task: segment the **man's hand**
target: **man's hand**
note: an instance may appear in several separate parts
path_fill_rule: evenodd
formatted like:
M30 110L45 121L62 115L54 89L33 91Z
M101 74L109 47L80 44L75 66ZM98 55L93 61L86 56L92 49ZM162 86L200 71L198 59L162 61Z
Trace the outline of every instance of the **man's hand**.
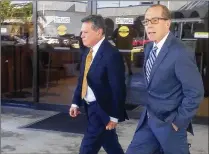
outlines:
M172 123L172 125L175 131L178 131L178 127L176 125Z
M117 123L111 121L107 124L106 129L107 130L111 130L116 128L117 124Z
M78 117L76 116L81 113L77 107L71 107L69 110L69 115L74 118L74 117Z

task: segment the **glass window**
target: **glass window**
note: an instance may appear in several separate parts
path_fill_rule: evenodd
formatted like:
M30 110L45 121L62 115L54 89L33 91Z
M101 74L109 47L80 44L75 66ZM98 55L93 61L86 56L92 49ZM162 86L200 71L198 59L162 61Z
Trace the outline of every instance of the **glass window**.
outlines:
M149 6L154 3L148 3L140 1L98 1L97 4L97 14L98 14L102 15L105 19L106 27L106 37L111 43L117 47L123 56L124 57L124 61L126 65L126 71L127 75L131 75L134 73L140 73L143 63L143 49L145 44L150 41L146 38L144 27L141 22L144 18L144 13Z
M77 83L77 75L79 70L80 58L79 41L80 39L81 19L88 15L87 8L88 5L86 1L75 2L59 1L39 1L38 4L38 42L40 78L40 102L46 103L61 104L67 104L71 103L73 94Z
M12 100L21 100L22 102L27 101L32 101L32 89L33 63L32 58L33 60L33 51L31 45L29 41L29 37L33 34L32 12L33 6L32 2L28 1L17 1L19 2L13 1L5 0L0 2L1 26L1 85L1 93L2 91L1 99Z

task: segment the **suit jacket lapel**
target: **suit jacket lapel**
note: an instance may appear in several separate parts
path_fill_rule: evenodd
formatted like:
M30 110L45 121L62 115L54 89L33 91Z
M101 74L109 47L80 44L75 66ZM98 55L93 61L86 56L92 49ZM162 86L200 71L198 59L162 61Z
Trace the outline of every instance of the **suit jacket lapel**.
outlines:
M169 51L168 48L171 42L172 42L173 36L170 31L170 34L168 36L161 49L158 56L157 57L155 61L151 71L150 78L148 85L149 86L154 75L157 69L161 63L168 52Z
M104 48L105 46L106 40L104 40L100 46L96 54L90 67L89 73L93 72L97 66L103 55Z
M153 43L147 44L147 47L145 49L145 62L146 62L149 56L149 54L153 47Z

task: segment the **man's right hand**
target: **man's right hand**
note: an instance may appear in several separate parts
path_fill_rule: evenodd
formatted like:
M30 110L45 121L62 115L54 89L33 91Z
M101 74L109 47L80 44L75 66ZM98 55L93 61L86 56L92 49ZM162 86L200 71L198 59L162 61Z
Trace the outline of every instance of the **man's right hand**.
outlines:
M81 113L79 110L79 108L75 107L71 107L69 110L69 115L74 118L74 117L78 117L76 116Z

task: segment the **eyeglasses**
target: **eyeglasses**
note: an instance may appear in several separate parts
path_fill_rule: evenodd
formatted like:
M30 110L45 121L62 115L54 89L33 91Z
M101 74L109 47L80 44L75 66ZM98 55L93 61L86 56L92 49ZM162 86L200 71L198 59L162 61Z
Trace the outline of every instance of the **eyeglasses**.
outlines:
M157 17L150 19L151 20L147 19L143 20L142 23L144 26L147 26L150 21L151 23L152 24L158 24L159 22L159 20L169 20L166 18L162 18Z

